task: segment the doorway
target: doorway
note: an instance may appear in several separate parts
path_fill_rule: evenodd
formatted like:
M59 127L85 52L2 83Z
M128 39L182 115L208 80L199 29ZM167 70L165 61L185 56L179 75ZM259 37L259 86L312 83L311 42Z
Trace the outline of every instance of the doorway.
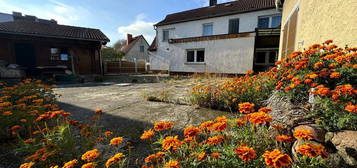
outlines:
M26 72L31 74L32 72L35 73L36 61L36 55L35 50L32 44L28 43L17 43L15 44L15 48L16 64L17 64L24 68L26 71Z
M254 63L254 71L256 72L260 72L267 71L271 68L275 66L275 62L277 61L278 57L278 50L276 49L272 49L274 50L257 50L256 53Z

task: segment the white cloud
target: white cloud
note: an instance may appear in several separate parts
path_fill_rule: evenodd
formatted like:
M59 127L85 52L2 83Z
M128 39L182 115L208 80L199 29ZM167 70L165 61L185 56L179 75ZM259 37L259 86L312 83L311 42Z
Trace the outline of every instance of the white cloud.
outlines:
M145 14L140 14L136 16L136 20L132 23L126 26L119 26L117 30L119 34L119 39L126 39L126 36L129 32L129 34L133 34L135 36L139 35L143 35L148 42L150 44L153 40L155 37L156 33L153 26L156 23L152 22L145 21L147 18Z
M62 24L66 24L77 25L78 21L82 19L84 19L90 15L89 11L79 6L72 6L59 2L55 0L51 0L47 2L40 6L36 5L16 5L16 6L11 3L4 0L0 0L0 10L3 12L8 13L12 13L13 11L20 12L27 15L33 15L39 17L37 18L50 19L54 19L58 21L58 23Z

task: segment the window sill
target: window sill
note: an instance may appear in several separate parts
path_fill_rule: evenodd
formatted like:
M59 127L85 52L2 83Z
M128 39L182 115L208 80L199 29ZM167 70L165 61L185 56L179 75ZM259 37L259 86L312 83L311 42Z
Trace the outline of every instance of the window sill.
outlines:
M206 65L206 63L204 62L186 62L183 64L188 65Z

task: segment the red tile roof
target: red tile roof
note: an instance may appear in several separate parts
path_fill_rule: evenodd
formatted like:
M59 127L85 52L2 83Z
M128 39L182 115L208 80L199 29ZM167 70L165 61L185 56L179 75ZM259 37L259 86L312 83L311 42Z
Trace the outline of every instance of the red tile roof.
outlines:
M236 14L261 10L268 9L274 9L275 7L275 0L238 0L234 1L220 4L213 6L211 6L195 9L167 15L165 19L155 25L155 26L159 26L182 22L191 21L209 18L223 16Z
M156 51L157 49L157 44L156 40L157 42L157 38L156 36L148 49L150 51Z
M102 33L99 29L95 29L79 27L70 26L62 25L51 23L41 23L33 21L19 20L17 21L0 23L0 33L9 34L29 35L34 36L45 37L60 38L69 39L86 40L95 41L108 42L110 41L106 35Z
M146 40L143 35L138 35L140 36L133 37L133 38L129 44L124 46L122 46L124 47L120 50L125 53L129 52L134 45L135 45L142 37L147 44Z

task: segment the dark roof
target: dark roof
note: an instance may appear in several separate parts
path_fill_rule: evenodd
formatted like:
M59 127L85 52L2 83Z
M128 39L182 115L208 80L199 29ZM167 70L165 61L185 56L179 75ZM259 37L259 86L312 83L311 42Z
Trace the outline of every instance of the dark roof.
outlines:
M147 43L147 42L143 35L138 35L140 36L133 37L133 38L129 44L124 46L122 46L124 47L120 50L125 53L125 54L130 51L133 46L142 38L143 38L146 43Z
M181 12L168 15L167 15L165 19L155 25L155 26L159 26L183 22L203 19L222 16L231 15L235 14L255 11L259 10L270 9L274 9L275 7L275 0L238 0L234 1L220 4L214 6L210 6Z
M157 44L156 40L157 42L157 38L156 36L148 49L150 51L156 51L157 49Z
M69 26L52 23L42 23L33 21L21 20L16 21L0 23L0 33L12 34L27 35L43 37L61 38L68 39L86 40L95 41L109 42L110 41L106 35L102 33L99 29L95 29L79 27Z

